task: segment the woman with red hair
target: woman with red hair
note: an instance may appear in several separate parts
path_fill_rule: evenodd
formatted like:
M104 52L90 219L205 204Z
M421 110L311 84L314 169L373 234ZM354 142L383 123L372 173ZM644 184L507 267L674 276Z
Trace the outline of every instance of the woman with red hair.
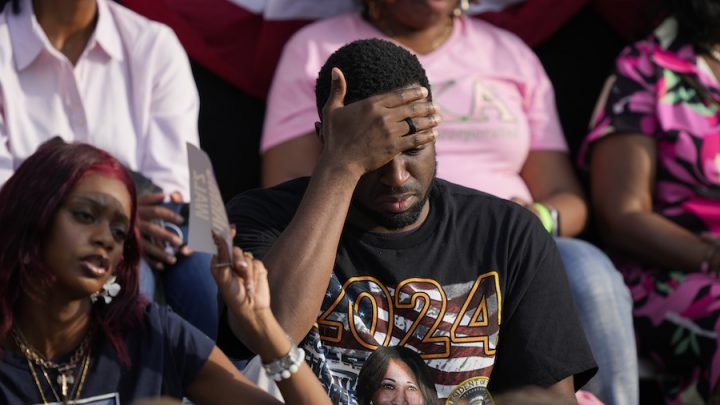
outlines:
M0 403L68 403L80 401L118 404L140 398L164 395L178 398L187 397L198 403L231 403L242 397L247 403L279 403L243 377L208 337L173 313L145 301L139 293L138 268L141 255L137 229L137 206L134 186L127 172L119 162L108 154L90 145L69 144L55 138L43 145L21 165L0 191L0 343ZM276 379L287 403L330 403L322 387L305 363L303 352L290 342L270 311L266 272L262 264L235 248L232 257L217 237L219 252L211 270L229 309L238 320L246 341L262 358L267 372Z

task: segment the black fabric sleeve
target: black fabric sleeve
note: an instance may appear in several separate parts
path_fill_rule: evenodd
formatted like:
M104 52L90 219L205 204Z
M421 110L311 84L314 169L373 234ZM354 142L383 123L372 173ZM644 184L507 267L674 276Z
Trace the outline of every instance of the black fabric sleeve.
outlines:
M575 388L580 388L595 374L597 368L576 311L563 265L553 239L542 227L539 221L533 218L518 225L516 237L518 241L509 254L515 256L508 261L513 264L509 270L505 295L507 299L503 307L503 317L498 345L496 361L490 381L490 392L498 392L529 385L548 387L569 376L574 376Z

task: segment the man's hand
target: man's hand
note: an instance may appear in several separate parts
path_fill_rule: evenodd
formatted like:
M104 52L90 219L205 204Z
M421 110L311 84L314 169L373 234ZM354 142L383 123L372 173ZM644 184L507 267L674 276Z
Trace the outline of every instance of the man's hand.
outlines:
M179 251L186 256L191 253L187 246L183 246L182 241L178 236L153 221L161 220L178 225L182 224L184 219L173 211L160 205L165 197L165 193L147 193L138 198L138 211L139 227L142 237L144 255L149 264L157 270L164 270L166 266L176 263L175 251ZM178 193L172 193L170 197L172 202L179 203L183 201L182 196ZM166 250L166 245L172 246L172 252Z
M330 95L323 109L323 121L318 133L324 146L319 161L323 163L333 163L349 169L358 176L381 167L404 151L435 141L437 134L435 128L441 121L434 104L425 100L428 95L428 90L418 85L393 91L365 99L345 106L344 102L347 86L344 76L339 69L333 67ZM411 134L406 118L411 118L418 132Z

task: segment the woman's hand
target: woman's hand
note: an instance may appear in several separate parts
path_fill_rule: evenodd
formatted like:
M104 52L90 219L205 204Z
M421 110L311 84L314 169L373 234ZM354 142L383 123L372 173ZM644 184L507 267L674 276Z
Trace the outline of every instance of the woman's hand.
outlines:
M177 234L169 231L163 226L158 223L163 221L180 227L185 220L182 216L161 205L166 196L163 192L144 194L138 198L138 225L142 235L143 253L148 263L157 270L162 270L175 264L177 260L175 256L176 252L186 256L192 253L189 249ZM174 203L183 203L182 197L179 193L175 192L170 195L170 201Z
M222 298L236 321L240 325L232 330L239 334L239 338L252 350L258 353L272 325L275 321L270 308L270 293L267 278L267 270L259 260L255 260L249 252L244 252L238 247L233 247L232 258L223 238L213 232L213 238L219 253L211 260L211 272L215 280Z

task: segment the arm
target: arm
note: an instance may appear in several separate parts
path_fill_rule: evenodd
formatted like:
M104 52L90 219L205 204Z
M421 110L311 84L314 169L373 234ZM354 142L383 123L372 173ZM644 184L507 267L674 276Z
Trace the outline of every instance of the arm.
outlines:
M282 404L278 400L255 385L240 373L225 355L215 346L208 359L187 391L188 398L198 404L238 404L238 397L243 399L242 403L259 404ZM322 386L305 362L303 362L299 370L290 378L277 383L286 404L331 404ZM272 361L262 357L263 362ZM281 354L272 359L281 357L285 354ZM285 338L284 333L278 336Z
M321 144L312 126L318 115L315 96L315 80L324 60L332 53L324 48L333 42L326 37L319 41L315 36L299 33L289 39L285 45L280 56L268 95L266 113L264 120L261 142L262 165L261 182L262 187L270 187L292 179L311 175L321 152ZM343 44L338 43L336 49Z
M246 403L261 404L281 404L276 399L256 386L241 374L230 361L216 346L206 362L200 370L197 376L187 390L188 398L197 404L236 404L238 398L243 398Z
M238 332L244 342L260 355L262 362L266 364L285 356L290 352L291 343L270 310L270 294L267 279L267 271L261 262L246 255L238 248L234 247L231 259L226 245L221 237L214 235L214 240L219 254L211 261L211 272L217 284L221 295L238 324ZM195 403L224 404L237 403L239 397L246 403L271 404L279 403L276 399L255 386L242 375L220 350L216 346L188 390L188 395ZM304 360L300 362L298 370L289 377L277 383L286 403L291 404L331 404L324 389Z
M316 320L334 263L340 235L343 228L354 189L361 176L384 165L404 150L434 141L436 136L434 129L439 119L419 118L435 114L433 103L420 100L426 97L428 91L417 86L388 93L343 106L346 84L341 72L335 69L331 95L323 110L323 122L320 131L323 148L307 189L293 219L263 259L270 270L269 278L273 299L273 311L280 323L293 339L299 340L305 336ZM415 117L419 132L413 135L406 135L408 129L404 117Z
M559 236L574 236L581 232L587 221L587 207L568 155L566 143L557 113L553 87L537 57L528 49L520 61L526 64L525 84L527 88L523 99L530 138L529 153L519 174L525 182L534 201L526 202L522 205L532 209L531 203L536 202L553 207L558 211L560 229L558 231Z
M558 210L560 221L559 235L564 236L574 236L581 232L585 225L587 218L587 207L580 187L574 175L567 153L556 151L531 150L520 174L526 183L535 202L543 203L553 207Z
M163 189L163 193L148 194L139 196L138 203L139 224L143 239L143 249L146 260L156 269L161 270L175 263L175 255L164 252L164 246L167 242L177 250L180 246L180 241L176 236L151 221L159 219L180 225L183 219L171 211L158 205L168 196L173 202L180 202L189 197L189 179L186 144L199 145L197 126L199 107L199 99L188 60L183 49L171 30L165 27L153 30L157 38L148 45L151 49L146 49L146 54L153 55L147 62L147 69L151 71L149 89L145 95L149 101L141 100L134 102L147 103L147 126L143 128L144 132L138 143L141 156L139 171ZM183 250L182 254L189 254L189 250Z
M8 142L9 142L6 123L5 122L5 102L1 85L0 88L0 189L11 176L14 172L13 165L13 159L8 147Z
M139 171L148 177L168 194L179 193L182 198L189 198L189 178L186 143L199 146L198 124L199 104L199 97L186 54L173 32L164 26L154 32L157 38L150 46L154 49L146 50L152 56L145 67L152 72L149 81L150 88L145 95L148 100L137 101L147 103L147 126L143 128L143 139L138 143L142 150Z
M309 132L293 139L275 146L265 152L262 157L262 177L261 182L263 187L270 187L295 178L311 175L319 157L321 149L321 144L314 132Z
M710 245L703 243L700 237L677 225L653 211L652 191L655 185L656 165L656 143L653 139L641 134L616 134L597 141L593 146L590 160L592 200L597 212L599 227L602 237L610 247L635 257L647 263L666 268L682 269L686 271L697 271L707 256ZM719 267L719 263L714 263L714 270Z
M567 403L577 403L577 400L575 396L575 390L574 386L573 377L569 376L547 388L550 393L557 395L558 399L562 398L568 401Z
M507 274L502 286L502 320L496 358L490 381L490 392L501 392L531 385L547 388L554 387L569 393L574 386L582 386L596 373L597 367L578 316L561 259L554 242L542 226L526 212L521 212L521 222L507 228L509 239Z

